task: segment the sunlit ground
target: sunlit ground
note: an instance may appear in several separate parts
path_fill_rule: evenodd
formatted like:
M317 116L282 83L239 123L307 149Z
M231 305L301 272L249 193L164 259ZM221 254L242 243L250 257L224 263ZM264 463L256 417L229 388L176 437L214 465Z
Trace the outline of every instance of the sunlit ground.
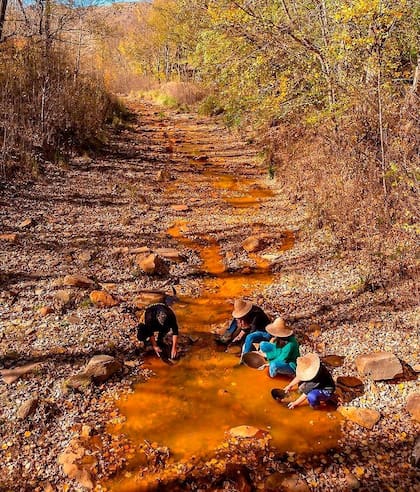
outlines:
M135 392L118 402L121 413L126 417L126 423L117 425L111 431L127 433L134 443L140 444L147 441L170 448L172 460L188 459L192 457L208 457L222 443L226 432L233 427L246 424L268 431L272 437L272 445L280 451L305 452L316 452L333 447L339 437L339 422L334 412L313 410L307 407L290 410L271 399L271 388L286 386L288 380L283 378L270 378L267 372L254 370L239 364L239 356L222 351L216 346L210 333L213 325L227 324L231 315L233 299L261 291L272 282L272 275L268 269L268 262L256 254L249 255L256 263L256 269L245 272L226 273L217 242L210 237L202 236L200 243L188 238L188 221L180 220L166 231L184 246L197 251L202 259L201 270L210 276L203 278L203 287L199 298L183 297L173 306L182 331L198 338L188 354L173 366L167 365L153 355L146 359L145 366L152 369L156 375L145 383L136 385ZM252 185L247 190L247 196L227 199L234 207L234 213L240 213L235 206L243 208L258 206L261 200L271 196L272 192ZM224 174L212 182L217 189L236 192L243 188L237 179ZM128 478L117 478L111 490L136 490L135 481ZM294 237L292 233L286 231L281 250L293 247ZM194 155L201 155L192 145L188 152ZM135 470L135 456L130 468ZM209 180L215 177L208 173Z

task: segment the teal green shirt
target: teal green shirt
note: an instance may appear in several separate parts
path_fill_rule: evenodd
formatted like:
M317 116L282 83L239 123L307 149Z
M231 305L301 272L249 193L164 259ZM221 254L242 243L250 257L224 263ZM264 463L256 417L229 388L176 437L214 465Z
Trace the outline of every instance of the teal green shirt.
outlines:
M273 350L266 352L266 356L268 361L278 360L284 362L288 363L296 371L296 361L300 354L299 349L299 345L295 337L293 335L287 338L287 342L288 342L285 346L280 348L273 344Z

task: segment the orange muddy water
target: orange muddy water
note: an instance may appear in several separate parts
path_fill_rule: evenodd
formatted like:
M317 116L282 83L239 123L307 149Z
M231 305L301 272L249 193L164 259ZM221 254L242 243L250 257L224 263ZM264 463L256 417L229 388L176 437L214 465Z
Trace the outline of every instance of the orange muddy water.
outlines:
M307 407L289 410L271 399L271 388L286 386L288 380L284 378L271 379L267 372L254 370L239 364L239 356L222 351L214 342L211 332L213 326L228 323L232 309L231 299L241 296L255 296L271 283L272 277L266 261L256 254L250 255L256 263L256 268L230 273L226 271L217 241L202 235L199 243L188 237L188 221L180 220L166 231L184 246L198 252L202 258L203 286L199 297L182 297L172 307L176 313L181 332L189 334L195 342L186 356L171 367L152 355L146 359L144 366L153 370L156 376L136 386L134 393L120 398L118 406L126 421L113 427L110 431L126 433L136 445L146 441L170 448L172 460L182 460L194 457L211 457L213 450L223 443L226 431L233 427L246 424L267 430L272 437L272 446L282 452L318 452L333 447L339 436L339 420L334 412L313 410ZM206 173L214 188L235 194L240 190L242 197L226 197L226 201L232 205L232 214L241 213L235 207L255 207L272 195L272 191L247 183L245 195L244 186L238 178L222 174ZM136 462L135 456L129 464L130 476L118 477L108 486L108 490L133 491L145 486L145 479L135 478ZM282 250L293 247L293 233L286 232ZM190 143L188 153L198 155Z

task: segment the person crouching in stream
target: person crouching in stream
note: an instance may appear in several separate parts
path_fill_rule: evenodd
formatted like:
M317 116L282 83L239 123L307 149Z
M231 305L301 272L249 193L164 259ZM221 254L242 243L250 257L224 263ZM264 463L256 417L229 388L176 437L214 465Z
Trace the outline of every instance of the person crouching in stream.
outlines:
M268 365L270 378L279 375L295 375L296 367L296 361L299 356L299 345L293 333L293 330L286 326L283 318L276 318L273 323L266 326L267 333L274 338L269 342L263 340L260 344L260 351L263 352L269 363L260 367L261 370Z
M164 303L156 303L147 307L144 314L144 323L141 322L137 327L137 337L139 341L145 343L150 342L153 349L157 356L166 359L175 359L178 352L177 348L178 336L179 331L176 316L172 309ZM172 331L172 345L168 346L165 342L165 336Z
M245 338L248 334L259 333L258 340L269 339L272 337L265 332L265 327L270 323L270 319L260 306L258 306L249 301L241 299L237 299L234 303L234 308L232 314L233 318L227 330L216 341L219 343L227 345L237 343L241 345L245 342ZM250 346L253 345L251 341ZM263 335L261 339L261 334ZM252 340L256 342L257 340Z
M312 408L318 408L322 402L328 402L335 403L334 398L335 384L331 374L326 367L322 364L318 355L314 353L309 353L304 356L297 359L296 377L283 389L287 394L295 385L299 385L299 389L302 394L295 400L288 404L288 408L292 409L299 405L307 400Z

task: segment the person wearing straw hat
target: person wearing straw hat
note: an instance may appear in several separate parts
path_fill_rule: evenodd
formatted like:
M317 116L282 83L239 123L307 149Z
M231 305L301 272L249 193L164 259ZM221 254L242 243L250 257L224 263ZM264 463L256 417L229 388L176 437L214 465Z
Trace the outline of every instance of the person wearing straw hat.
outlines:
M295 401L288 403L288 408L292 409L304 402L306 399L312 408L318 408L322 402L332 401L335 388L335 384L331 374L326 367L322 364L318 355L314 353L309 353L304 356L297 359L296 377L283 389L287 394L295 385L299 385L299 389L302 394Z
M234 308L232 314L233 318L228 329L217 339L218 343L226 344L242 342L249 333L265 331L265 327L271 322L269 318L262 308L249 301L242 299L237 299L234 303Z
M271 342L261 341L260 346L260 351L264 353L268 361L269 372L270 377L274 377L278 375L294 375L296 370L296 361L299 356L299 345L293 333L293 330L286 326L284 319L279 317L275 319L273 323L267 325L266 330L269 335L274 338ZM246 338L252 336L252 334Z

